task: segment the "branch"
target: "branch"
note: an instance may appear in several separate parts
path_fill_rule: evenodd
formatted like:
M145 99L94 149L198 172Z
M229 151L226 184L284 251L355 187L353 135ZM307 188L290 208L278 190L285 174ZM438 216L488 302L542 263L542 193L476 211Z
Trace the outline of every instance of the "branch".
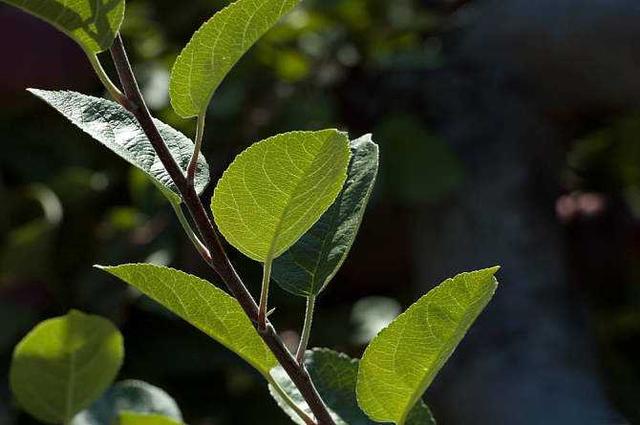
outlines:
M243 309L264 341L298 389L316 418L318 425L335 425L325 405L305 368L299 365L276 332L272 324L268 320L264 328L258 326L258 306L235 270L228 257L214 226L197 193L193 184L189 184L184 172L174 159L156 126L141 93L129 61L120 35L118 34L111 49L111 54L126 98L123 104L136 118L140 124L159 158L181 194L184 202L196 225L206 247L210 253L210 257L202 257L221 278Z

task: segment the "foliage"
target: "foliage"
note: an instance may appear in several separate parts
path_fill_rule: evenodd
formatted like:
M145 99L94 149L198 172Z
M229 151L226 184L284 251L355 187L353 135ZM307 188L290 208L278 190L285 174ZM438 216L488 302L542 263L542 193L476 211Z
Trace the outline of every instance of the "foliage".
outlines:
M378 146L371 140L371 136L365 136L350 143L351 159L347 172L347 178L343 188L335 202L320 218L311 229L304 234L293 246L274 262L273 278L281 287L295 295L306 297L315 297L322 291L335 275L346 258L358 232L368 200L374 185L378 167Z
M52 0L48 1L34 0L2 0L21 8L45 20L64 32L77 42L86 52L97 53L109 49L122 23L124 16L125 0L70 1L66 0Z
M348 139L346 135L335 130L325 130L318 132L299 132L283 134L257 143L238 156L219 181L211 204L214 217L221 232L232 245L249 257L257 261L269 263L290 248L321 216L334 201L344 183L349 159Z
M77 413L90 405L113 381L122 363L124 353L122 337L116 328L105 319L95 316L89 316L77 311L72 311L66 316L48 320L35 327L17 346L12 360L10 380L13 392L21 406L42 421L53 424L68 423Z
M236 300L207 281L174 269L146 264L132 264L113 267L105 267L104 270L123 280L141 291L236 353L265 375L278 363L258 335Z
M172 104L177 113L185 118L203 115L215 91L226 75L247 50L285 14L289 12L300 0L239 0L217 13L197 31L175 62L171 75L170 90Z
M199 118L193 143L178 131L151 117L138 89L118 32L121 22L115 14L104 24L103 13L125 7L115 0L107 5L83 0L72 3L83 18L82 25L89 25L91 37L66 20L66 2L30 0L26 9L54 24L82 45L100 80L117 103L72 92L32 91L84 131L145 174L170 201L183 228L206 263L215 270L233 295L227 294L209 282L175 269L148 264L130 264L103 268L123 280L245 359L265 378L282 409L300 424L360 424L383 420L401 424L433 423L433 419L421 396L494 293L496 268L461 275L433 289L373 339L360 362L326 349L307 351L316 297L328 285L344 261L358 232L378 171L378 148L369 135L350 142L347 134L337 130L299 131L277 135L255 144L237 156L217 184L211 204L214 221L227 242L252 259L263 263L262 292L257 306L230 261L199 198L209 181L208 163L199 157L204 138L204 116L215 91L232 67L256 41L298 3L294 0L239 0L216 14L200 28L175 62L169 84L173 109L184 118ZM73 311L68 316L42 323L17 346L11 369L11 382L16 397L26 411L50 424L104 424L115 419L121 424L182 423L182 415L168 395L145 384L112 384L122 361L121 335L108 321ZM288 291L307 297L307 311L296 359L288 351L268 318L267 303L273 265L275 279ZM95 54L110 47L123 92L108 77ZM43 386L36 376L39 372L55 379ZM191 220L184 216L183 207L190 213Z

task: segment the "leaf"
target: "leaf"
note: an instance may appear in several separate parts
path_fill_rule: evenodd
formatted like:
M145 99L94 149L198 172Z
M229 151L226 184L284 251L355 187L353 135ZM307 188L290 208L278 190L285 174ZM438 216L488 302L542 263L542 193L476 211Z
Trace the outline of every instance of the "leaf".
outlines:
M14 352L10 372L10 381L12 390L19 404L32 415L43 422L54 424L68 423L76 414L91 404L111 385L121 366L124 354L123 341L121 334L108 320L73 310L64 316L44 321L35 327L17 346Z
M226 293L207 281L175 269L147 264L129 264L113 267L99 267L136 288L237 354L266 376L277 363L276 359L260 337L237 301Z
M160 415L146 414L141 414L133 412L123 412L119 417L119 425L182 425L182 422L175 420L175 419Z
M116 423L120 412L127 411L133 413L149 415L158 415L176 420L178 422L182 422L182 415L175 401L163 390L145 382L134 380L126 380L118 383L113 386L98 400L87 409L78 414L72 421L70 425L111 425Z
M371 425L375 424L359 408L356 398L356 384L358 369L358 360L350 358L344 354L326 349L314 349L306 352L305 365L319 393L327 405L337 425ZM313 417L310 410L297 389L280 366L272 370L272 376L280 385L302 411ZM435 424L429 409L424 403L420 402L414 407L409 425L424 425ZM293 410L288 406L271 386L270 391L282 409L298 424L305 425Z
M216 188L212 202L212 208L216 223L224 236L231 244L250 258L265 263L279 256L295 243L320 217L335 200L344 183L350 156L347 135L336 130L325 130L314 132L295 132L278 135L255 144L239 155L223 175Z
M296 6L300 0L238 0L216 14L197 31L177 59L172 70L170 82L170 92L171 102L176 112L185 119L200 115L205 112L214 93L230 70L258 39L279 21L278 20Z
M127 162L143 171L161 190L171 202L178 203L181 199L177 188L158 157L140 125L134 116L120 105L105 99L93 97L70 91L50 91L31 89L29 91L46 102L86 133L115 153ZM182 168L186 169L194 149L193 142L181 133L158 120L154 120L157 127L175 159ZM201 154L196 175L196 189L200 194L209 183L209 168Z
M88 53L98 53L110 48L121 25L124 17L125 1L121 0L0 0L22 9L48 22L72 38Z
M375 421L404 424L409 412L451 355L472 324L491 299L497 287L497 282L494 276L499 267L462 274L447 280L424 296L396 319L373 340L364 353L358 372L357 395L360 407Z
M306 297L318 295L328 284L335 275L345 260L358 232L376 178L378 166L378 146L372 141L371 134L350 142L351 159L347 173L347 178L342 191L334 203L322 216L315 225L286 252L273 263L272 277L281 287L293 294Z

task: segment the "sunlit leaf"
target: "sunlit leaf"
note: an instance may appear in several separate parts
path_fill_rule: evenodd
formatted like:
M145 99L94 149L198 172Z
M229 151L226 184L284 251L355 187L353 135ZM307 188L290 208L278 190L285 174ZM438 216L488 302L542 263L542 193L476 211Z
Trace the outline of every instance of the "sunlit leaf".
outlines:
M315 132L295 132L278 135L255 144L238 156L224 174L216 188L212 203L213 214L220 231L231 244L250 258L263 262L276 258L294 244L321 216L335 200L344 183L350 155L347 135L332 129Z
M455 349L470 327L491 299L497 287L497 282L493 275L498 271L497 267L479 271L461 274L445 281L419 300L395 320L375 338L366 349L359 367L357 386L357 394L360 407L375 421L404 424L412 408L421 397Z
M76 415L70 425L111 425L117 422L120 413L124 411L147 415L157 415L173 419L178 422L182 422L182 415L175 401L163 390L145 382L134 380L127 380L114 385L87 409Z
M307 297L318 295L335 275L346 258L358 232L368 200L373 188L378 168L378 148L369 134L350 143L351 159L347 173L347 178L342 191L334 203L322 216L314 226L287 251L274 261L272 275L275 281L284 289L294 294Z
M216 14L197 31L175 62L171 75L170 86L171 103L178 114L185 118L193 117L201 114L206 110L212 96L222 81L231 69L253 44L265 33L277 23L279 19L298 4L300 0L238 0Z
M41 421L53 424L68 423L79 412L91 404L111 385L121 366L124 354L122 335L108 320L76 311L72 311L65 316L47 320L38 325L19 343L14 352L10 372L10 381L12 390L21 407Z
M237 301L226 293L207 281L175 269L148 264L131 264L100 268L125 281L231 350L248 362L265 376L278 363L257 332Z
M182 425L182 422L176 420L172 418L160 415L150 414L143 414L132 412L124 412L119 415L119 425Z
M109 48L121 26L124 16L125 0L0 0L24 10L46 21L65 33L81 45L84 50L91 53L98 53Z
M358 369L358 360L352 359L341 353L326 349L315 349L306 352L305 365L319 393L327 405L337 425L371 425L375 424L362 411L359 407L356 398L356 384ZM296 388L280 366L271 371L274 378L302 411L306 413L309 417L313 417L311 411ZM413 409L408 425L424 425L435 424L429 409L424 403L420 402ZM270 391L282 409L298 424L305 425L293 409L284 402L271 385Z
M146 136L142 128L134 116L120 105L111 101L68 91L49 91L30 89L32 93L49 104L77 126L120 157L141 170L151 179L172 202L179 202L180 198L177 189ZM155 119L157 127L179 165L186 169L192 154L194 146L192 141L178 131ZM196 179L196 189L200 194L209 183L209 168L204 158L200 155Z

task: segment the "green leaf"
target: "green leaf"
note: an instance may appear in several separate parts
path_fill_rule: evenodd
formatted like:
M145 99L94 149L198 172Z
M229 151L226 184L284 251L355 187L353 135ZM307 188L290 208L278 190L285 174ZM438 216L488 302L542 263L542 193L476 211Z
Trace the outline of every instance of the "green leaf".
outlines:
M182 422L174 420L175 419L160 415L148 414L141 414L133 412L124 412L119 415L119 425L182 425Z
M207 281L175 269L147 264L131 264L112 267L99 267L135 287L142 292L237 354L266 376L277 363L276 359L260 337L251 322L235 299Z
M182 415L175 401L163 390L145 382L134 380L126 380L118 383L113 386L98 400L87 409L78 414L72 421L70 425L111 425L117 422L120 412L126 411L139 414L152 415L158 415L176 420L178 422L182 422Z
M22 9L50 23L76 41L88 53L98 53L110 48L124 18L125 0L0 0Z
M395 320L375 338L367 348L359 367L357 389L359 405L374 421L404 424L411 409L427 388L453 352L472 324L491 299L497 287L497 282L494 276L499 267L461 274L445 281L419 300Z
M332 129L314 132L295 132L278 135L255 144L239 155L224 174L216 188L212 202L212 208L216 223L224 236L231 244L250 258L265 263L279 256L295 243L321 216L335 200L344 183L350 155L347 135Z
M318 295L328 284L338 271L345 260L357 235L376 178L378 167L378 146L372 141L371 134L350 142L351 159L347 173L347 178L342 191L334 203L322 216L315 225L286 252L273 262L272 277L284 289L295 295L307 297Z
M111 385L121 366L124 354L123 341L121 334L108 320L72 310L65 316L47 320L39 324L19 343L14 352L10 372L10 381L12 390L19 404L32 415L43 422L54 424L68 423L77 413L91 404Z
M238 0L216 14L198 30L176 60L172 72L170 82L170 92L171 102L176 112L185 119L204 114L214 93L230 70L258 39L279 21L278 20L296 6L300 0Z
M29 91L46 102L86 133L132 165L143 171L173 203L180 202L180 196L177 188L158 157L140 125L134 116L120 105L105 99L93 97L70 91L50 91L31 89ZM179 165L186 170L194 148L194 143L181 133L158 120L154 120L162 136ZM199 160L196 178L196 188L199 194L205 189L209 181L209 168L201 154Z
M337 425L371 425L375 424L359 408L356 398L356 384L358 369L358 360L350 358L344 354L326 349L314 349L306 352L305 365L319 393L327 405ZM313 417L311 412L301 395L284 371L280 365L271 372L273 378L280 385L299 408L311 417ZM436 424L429 409L422 401L413 408L411 419L407 423L411 425L423 425ZM305 425L293 410L271 386L270 391L282 409L298 424Z

